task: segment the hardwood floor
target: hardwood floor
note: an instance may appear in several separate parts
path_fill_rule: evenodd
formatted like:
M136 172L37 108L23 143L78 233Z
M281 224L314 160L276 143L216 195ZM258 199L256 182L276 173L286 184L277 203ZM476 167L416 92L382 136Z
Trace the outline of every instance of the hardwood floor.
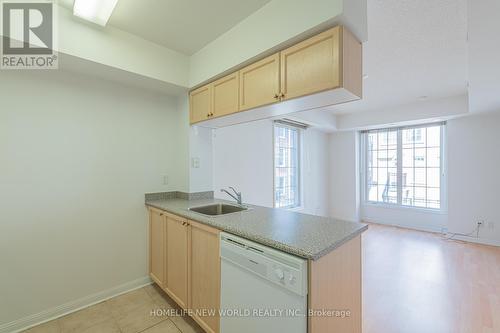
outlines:
M452 333L487 333L500 332L500 248L455 241L445 240L441 235L370 224L370 228L363 236L363 333Z

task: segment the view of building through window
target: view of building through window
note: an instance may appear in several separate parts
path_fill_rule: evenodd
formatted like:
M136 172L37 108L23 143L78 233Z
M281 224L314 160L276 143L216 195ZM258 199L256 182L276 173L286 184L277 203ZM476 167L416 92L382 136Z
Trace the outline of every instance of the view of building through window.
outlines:
M442 124L423 127L390 129L369 131L364 133L366 151L365 176L366 201L373 202L436 209L441 209L441 170Z
M299 156L300 152L300 129L284 125L276 124L274 128L274 183L274 195L275 207L280 208L292 208L300 206L300 160Z

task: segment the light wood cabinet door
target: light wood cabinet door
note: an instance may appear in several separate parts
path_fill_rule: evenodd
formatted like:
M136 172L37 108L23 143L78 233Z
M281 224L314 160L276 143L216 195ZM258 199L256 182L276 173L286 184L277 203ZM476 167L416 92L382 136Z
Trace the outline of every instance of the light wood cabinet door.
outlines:
M281 99L285 100L340 87L342 85L341 78L342 73L341 62L341 27L335 27L280 52L281 58Z
M219 333L220 319L218 313L220 306L220 277L219 230L207 226L196 222L190 221L191 236L190 271L190 307L196 314L196 310L203 310L214 311L215 316L209 316L201 317L195 314L193 317L206 332L213 333Z
M167 237L167 249L166 290L169 295L185 310L188 306L188 229L188 221L185 219L168 214L166 219Z
M236 72L220 79L212 83L212 106L214 117L222 116L238 112L239 108L239 74L240 73Z
M165 225L166 223L164 213L154 209L149 209L149 242L150 240L149 249L149 274L153 281L163 288L165 284L165 248L166 232Z
M279 101L280 82L279 71L280 71L279 64L280 60L279 53L275 54L244 68L239 71L240 80L240 111L277 102Z
M212 84L208 84L190 92L189 96L190 106L190 123L194 123L202 121L210 118L213 112L211 99L212 97Z

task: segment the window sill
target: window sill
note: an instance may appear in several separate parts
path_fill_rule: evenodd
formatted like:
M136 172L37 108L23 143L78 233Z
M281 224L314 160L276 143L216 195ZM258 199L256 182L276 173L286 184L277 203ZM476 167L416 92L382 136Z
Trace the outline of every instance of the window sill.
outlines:
M367 201L362 203L362 205L371 207L375 207L387 209L398 210L411 211L431 214L444 215L448 214L447 210L443 209L439 209L425 208L417 207L405 206L393 204L380 203L370 202Z
M304 210L305 209L304 206L292 207L293 208L282 207L278 207L274 206L274 208L278 209L287 210L285 211L299 212Z
M299 212L304 210L304 207L302 206L297 206L299 207L295 207L286 209L286 210L294 212Z

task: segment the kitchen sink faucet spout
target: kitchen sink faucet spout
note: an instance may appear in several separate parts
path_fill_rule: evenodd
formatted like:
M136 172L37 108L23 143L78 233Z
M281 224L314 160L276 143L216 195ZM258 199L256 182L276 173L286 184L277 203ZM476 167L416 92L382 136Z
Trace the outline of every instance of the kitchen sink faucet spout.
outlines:
M242 205L242 196L241 192L236 191L234 187L228 187L235 193L233 194L231 193L225 189L221 189L221 192L223 192L227 194L237 201L238 204L241 205Z

